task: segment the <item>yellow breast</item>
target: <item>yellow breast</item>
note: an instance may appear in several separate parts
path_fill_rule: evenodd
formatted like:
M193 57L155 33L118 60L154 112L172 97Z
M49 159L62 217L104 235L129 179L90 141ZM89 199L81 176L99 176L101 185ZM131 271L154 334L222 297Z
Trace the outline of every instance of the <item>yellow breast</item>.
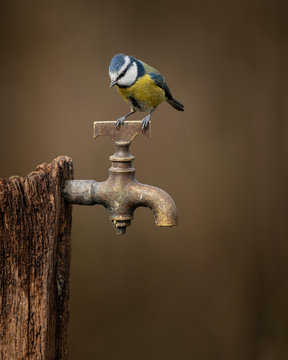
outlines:
M152 109L157 107L165 98L165 91L155 84L153 80L147 74L137 80L133 85L128 88L121 88L117 87L119 92L124 100L128 103L134 108L139 111L149 111Z

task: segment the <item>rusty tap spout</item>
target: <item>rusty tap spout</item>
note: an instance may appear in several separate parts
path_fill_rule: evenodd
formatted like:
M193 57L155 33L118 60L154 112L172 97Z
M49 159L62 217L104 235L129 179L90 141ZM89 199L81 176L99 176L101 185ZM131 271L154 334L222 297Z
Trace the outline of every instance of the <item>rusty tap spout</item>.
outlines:
M165 191L159 188L152 186L140 183L136 181L132 183L131 190L131 196L134 200L135 208L141 206L147 207L151 209L154 215L155 221L156 226L161 227L169 227L176 226L178 222L178 214L177 209L175 203L169 194Z

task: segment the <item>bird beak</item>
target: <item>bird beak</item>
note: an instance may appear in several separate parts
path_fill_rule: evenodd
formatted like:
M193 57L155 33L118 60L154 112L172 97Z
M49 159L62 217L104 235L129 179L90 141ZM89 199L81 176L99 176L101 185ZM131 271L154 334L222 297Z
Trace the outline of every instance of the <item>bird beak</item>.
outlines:
M116 84L116 80L112 80L110 84L110 87L112 87Z

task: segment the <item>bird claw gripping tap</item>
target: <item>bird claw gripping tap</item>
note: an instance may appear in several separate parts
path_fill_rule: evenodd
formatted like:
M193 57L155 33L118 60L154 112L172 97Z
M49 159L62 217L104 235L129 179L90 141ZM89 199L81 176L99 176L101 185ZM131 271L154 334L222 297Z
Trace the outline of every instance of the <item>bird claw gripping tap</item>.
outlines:
M135 168L131 167L134 156L130 154L129 149L131 143L135 136L143 134L151 138L151 122L147 128L142 129L142 121L125 121L124 125L117 129L114 121L104 121L102 122L94 122L94 138L103 135L109 135L113 140L115 147L115 152L110 158L112 165L109 171L109 176L107 180L103 182L98 182L91 180L70 180L66 181L63 193L67 201L74 204L87 205L102 204L109 212L111 221L115 227L117 234L125 234L127 226L130 226L133 215L136 208L141 206L150 208L154 215L156 226L176 226L178 219L177 210L173 199L164 191L156 187L139 183L135 177Z

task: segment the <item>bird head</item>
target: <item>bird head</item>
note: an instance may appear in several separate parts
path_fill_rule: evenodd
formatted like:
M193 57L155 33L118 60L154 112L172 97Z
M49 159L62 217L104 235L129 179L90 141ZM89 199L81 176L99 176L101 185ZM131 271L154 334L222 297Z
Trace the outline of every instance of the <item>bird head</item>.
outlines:
M116 54L112 59L110 63L109 70L110 79L111 79L110 87L117 85L121 87L128 87L132 85L137 79L138 75L138 69L136 59L130 56L122 54Z

